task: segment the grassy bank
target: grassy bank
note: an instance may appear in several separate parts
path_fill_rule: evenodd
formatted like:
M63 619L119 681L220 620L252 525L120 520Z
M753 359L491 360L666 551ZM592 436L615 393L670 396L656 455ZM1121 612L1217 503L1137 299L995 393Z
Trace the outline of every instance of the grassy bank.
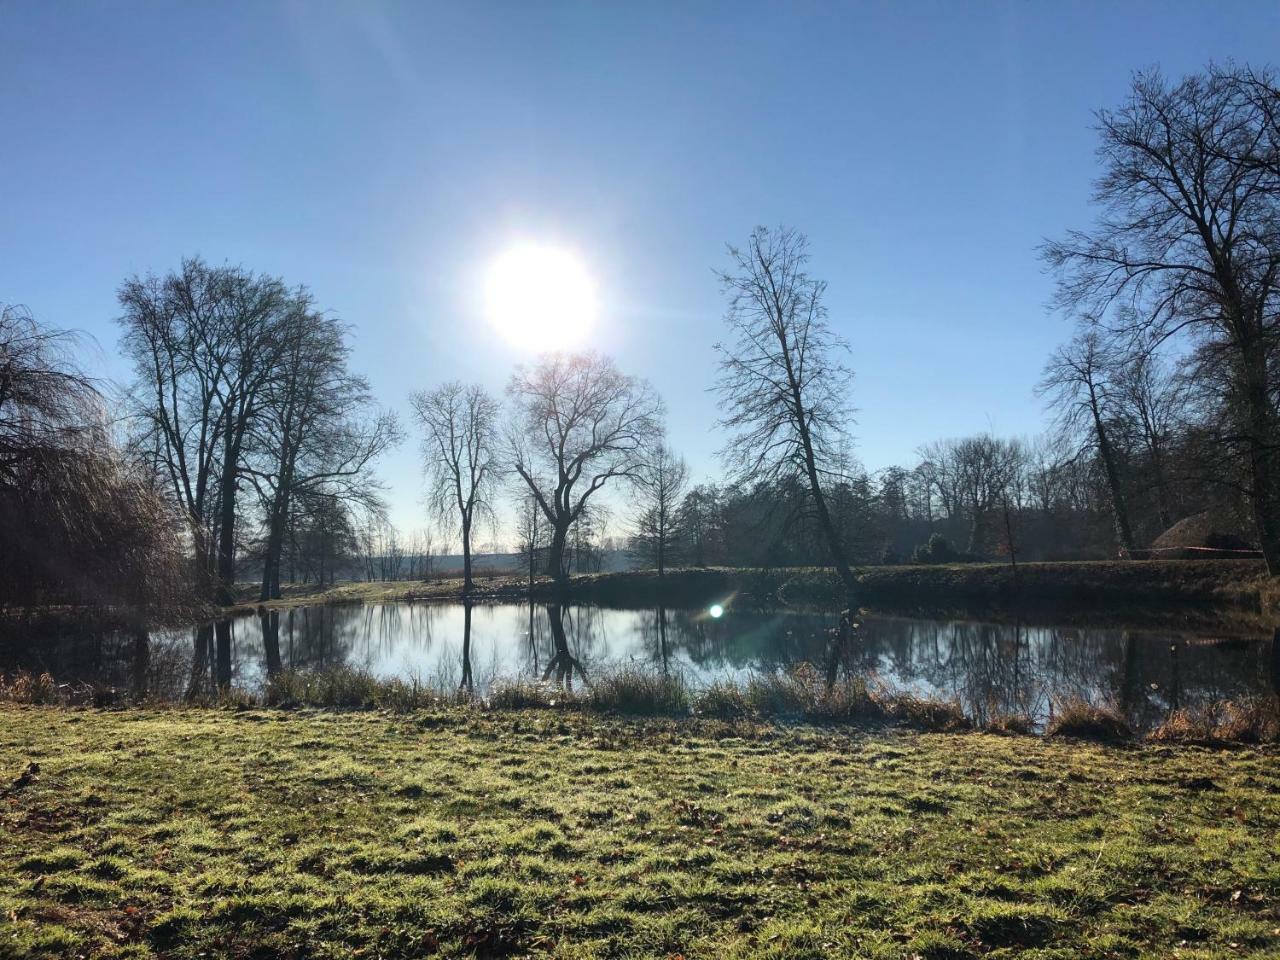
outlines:
M1072 616L1081 613L1125 615L1157 612L1193 616L1199 613L1231 612L1258 615L1280 614L1280 593L1259 561L1208 560L1198 561L1083 562L999 564L903 565L859 568L862 603L880 609L970 612L1034 610L1041 614ZM570 599L614 605L701 605L736 597L747 601L843 605L845 597L835 573L824 568L746 569L742 568L692 568L669 571L661 581L653 570L582 575L571 578ZM460 579L438 579L422 582L349 583L323 590L305 585L290 586L285 597L267 606L288 606L303 603L351 603L405 600L448 600L462 597ZM522 600L529 596L526 578L494 576L480 579L474 598L487 601ZM553 583L544 577L533 585L536 600L554 600Z
M444 683L425 683L414 678L380 677L351 666L283 672L269 678L261 689L233 688L180 701L186 707L372 710L403 714L445 707L478 711L517 711L537 709L635 717L870 728L898 727L924 732L957 732L976 729L1008 735L1042 734L1117 743L1141 738L1154 742L1211 745L1280 743L1280 698L1272 694L1209 703L1171 712L1157 727L1135 730L1119 706L1092 703L1075 696L1056 697L1039 719L1024 712L1004 712L989 703L975 718L957 700L924 697L860 675L842 674L832 683L813 665L801 664L784 671L762 671L734 681L722 679L707 685L691 684L684 676L628 666L594 673L589 681L580 676L576 686L524 678L497 679L488 690L470 691ZM137 695L128 688L59 683L53 676L22 671L0 675L0 702L33 706L124 708L179 706L176 701Z
M0 819L0 956L371 957L523 955L673 957L1275 956L1280 947L1280 757L1266 749L1124 748L981 734L856 733L711 721L623 721L570 713L449 710L405 715L193 710L120 713L0 706Z

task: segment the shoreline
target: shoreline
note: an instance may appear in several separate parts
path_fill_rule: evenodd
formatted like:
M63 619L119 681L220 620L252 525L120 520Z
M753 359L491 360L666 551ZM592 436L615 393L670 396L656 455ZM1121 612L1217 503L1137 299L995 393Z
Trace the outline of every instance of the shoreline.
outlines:
M1058 623L1122 621L1205 628L1228 627L1253 633L1270 632L1280 620L1280 587L1257 560L1148 561L1023 562L1015 569L1007 564L900 565L856 568L862 589L861 605L868 613ZM574 575L566 595L558 595L553 581L545 577L535 580L531 594L527 577L481 576L469 598L463 592L461 578L434 578L428 581L350 582L323 589L293 585L280 600L260 602L250 598L221 610L226 616L303 606L398 602L566 602L618 607L651 606L696 607L733 599L751 605L839 610L844 602L838 578L830 568L716 568L671 569L661 580L653 570Z

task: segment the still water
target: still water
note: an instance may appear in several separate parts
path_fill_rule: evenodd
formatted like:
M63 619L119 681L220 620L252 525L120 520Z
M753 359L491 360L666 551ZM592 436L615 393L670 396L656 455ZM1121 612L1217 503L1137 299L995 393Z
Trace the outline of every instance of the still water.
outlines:
M465 685L481 695L497 679L517 677L582 682L582 677L625 666L678 673L693 685L823 661L835 614L791 611L728 610L624 609L577 606L484 605L395 603L331 607L317 606L237 617L216 625L152 634L150 638L90 636L50 638L21 650L0 651L0 670L18 665L49 672L61 682L87 682L170 699L221 685L257 692L273 671L349 666L386 678L401 677L449 691ZM976 721L993 710L1022 712L1043 721L1054 699L1076 697L1121 708L1140 729L1159 723L1173 710L1277 690L1280 654L1270 636L1223 639L1142 629L1070 627L874 616L865 618L853 656L854 669L893 689L957 700Z

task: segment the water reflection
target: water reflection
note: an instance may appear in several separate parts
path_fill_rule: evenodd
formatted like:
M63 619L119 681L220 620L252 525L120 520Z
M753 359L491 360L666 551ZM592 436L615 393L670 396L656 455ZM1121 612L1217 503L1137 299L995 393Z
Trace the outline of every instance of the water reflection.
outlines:
M385 677L404 677L442 689L484 693L497 678L522 677L573 686L623 664L680 675L695 684L809 663L830 668L829 643L839 624L836 614L731 609L715 619L705 611L672 609L621 610L584 606L434 604L375 604L343 607L301 607L282 612L268 610L186 630L122 636L70 632L0 649L0 667L47 670L61 681L87 681L133 693L175 699L212 693L221 688L259 689L276 672L344 665ZM1045 719L1055 699L1072 696L1120 707L1137 727L1153 727L1175 709L1280 690L1280 635L1224 640L1140 629L1061 627L885 617L866 617L842 653L840 669L921 694L956 699L979 722L997 711Z

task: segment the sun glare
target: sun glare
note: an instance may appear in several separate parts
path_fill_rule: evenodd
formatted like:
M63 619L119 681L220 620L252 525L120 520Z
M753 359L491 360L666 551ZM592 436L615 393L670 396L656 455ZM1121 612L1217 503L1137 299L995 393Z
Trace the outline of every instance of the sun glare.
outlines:
M579 345L588 335L595 321L596 303L594 284L581 261L571 253L561 248L531 244L514 247L501 254L489 268L485 292L486 308L491 323L506 341L519 349L539 352L568 349Z

